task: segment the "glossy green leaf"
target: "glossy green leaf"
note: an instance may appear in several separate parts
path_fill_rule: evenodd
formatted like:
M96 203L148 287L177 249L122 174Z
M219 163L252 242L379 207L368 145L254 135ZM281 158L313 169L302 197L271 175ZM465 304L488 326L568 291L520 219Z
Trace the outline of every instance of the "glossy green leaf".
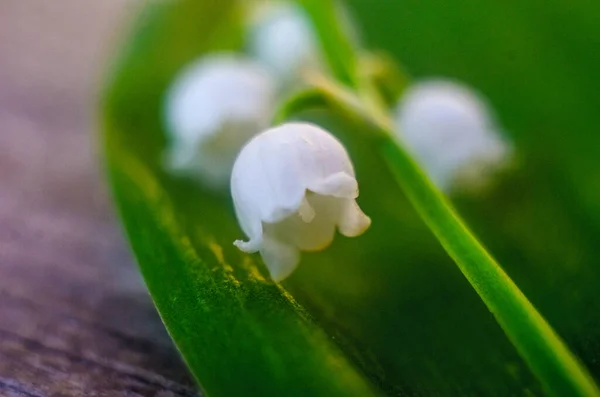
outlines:
M300 268L280 286L271 283L259 258L240 253L230 244L242 235L234 217L230 199L207 193L189 181L174 178L161 172L160 161L166 138L160 124L162 96L171 78L186 62L208 50L240 47L239 12L229 0L158 2L143 12L105 94L104 135L106 160L115 197L132 246L160 315L195 377L210 396L253 395L397 395L540 395L540 386L483 304L397 187L376 149L353 124L327 112L303 115L331 129L346 144L355 163L361 190L360 205L373 220L372 229L358 239L339 238L323 253L304 255ZM526 137L517 141L528 162L502 176L500 183L476 200L471 196L455 197L456 203L508 272L597 377L600 373L599 300L594 293L600 283L599 250L595 242L598 230L577 205L580 196L571 193L568 185L554 183L551 164L535 157ZM412 20L401 26L391 16L411 12L408 4L384 0L354 1L369 40L399 57L407 45L412 51L406 62L416 73L433 71L433 53L455 66L443 45L433 52L425 35L399 44L398 34ZM513 105L501 114L509 120L520 120L519 106ZM520 137L535 133L525 121L519 125ZM525 80L533 68L510 71ZM544 64L564 73L562 62ZM433 13L434 1L419 6ZM452 39L450 22L441 30ZM503 8L498 0L485 7ZM499 13L498 26L506 22ZM495 48L485 49L492 58ZM465 67L465 76L475 70Z

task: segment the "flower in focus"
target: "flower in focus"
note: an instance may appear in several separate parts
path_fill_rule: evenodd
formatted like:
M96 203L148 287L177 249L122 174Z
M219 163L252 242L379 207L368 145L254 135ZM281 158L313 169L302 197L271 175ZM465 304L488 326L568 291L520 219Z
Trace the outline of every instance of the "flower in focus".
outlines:
M302 8L292 2L269 1L258 7L250 18L249 35L249 52L273 72L283 86L294 85L303 71L310 70L319 70L323 68L323 63L320 57L317 39L310 23Z
M231 189L238 220L249 240L233 243L241 250L248 253L259 252L275 281L279 281L291 274L299 262L299 251L317 251L325 249L333 240L336 228L345 236L352 237L362 234L372 222L360 209L355 200L358 196L358 187L351 161L344 147L330 134L321 128L305 123L287 123L258 134L242 149L234 165L231 180Z
M262 67L242 57L231 54L216 54L204 57L185 68L177 78L167 94L165 108L165 123L171 139L166 158L167 168L174 172L198 178L205 184L214 188L222 188L227 186L235 157L243 145L254 135L267 127L274 107L275 87L268 74Z
M486 101L476 93L465 86L448 80L428 80L409 86L396 108L395 116L398 137L422 165L434 183L443 190L449 190L454 182L465 182L469 184L481 184L491 172L496 171L505 163L510 151L508 143L503 139L497 124Z

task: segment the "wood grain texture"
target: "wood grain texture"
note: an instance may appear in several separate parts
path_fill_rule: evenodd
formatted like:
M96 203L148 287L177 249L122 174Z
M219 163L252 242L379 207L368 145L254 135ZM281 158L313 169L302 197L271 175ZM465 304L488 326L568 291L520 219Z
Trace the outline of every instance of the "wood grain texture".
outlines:
M109 203L94 148L96 87L110 47L114 44L115 28L136 5L134 1L113 0L100 2L19 0L3 0L0 9L0 396L196 396L197 391L178 354L165 331L135 267Z

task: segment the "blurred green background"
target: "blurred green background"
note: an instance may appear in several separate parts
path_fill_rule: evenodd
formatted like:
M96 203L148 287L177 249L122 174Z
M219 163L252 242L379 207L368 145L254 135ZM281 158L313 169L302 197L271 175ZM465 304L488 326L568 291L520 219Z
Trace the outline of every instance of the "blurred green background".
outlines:
M600 381L600 203L600 137L596 115L600 105L600 81L596 78L600 64L600 3L589 1L464 1L452 3L429 0L352 0L347 2L370 49L388 51L413 77L440 76L455 77L477 88L490 99L506 132L515 143L518 158L513 168L503 173L491 188L478 194L458 193L451 197L457 208L505 270L596 377ZM373 227L365 236L355 240L339 239L324 253L304 255L300 268L283 285L310 314L311 322L324 330L366 378L390 395L540 395L542 390L484 305L415 213L389 175L377 153L360 138L353 125L334 113L315 112L303 116L327 126L346 144L356 165L361 191L360 204L373 220ZM271 285L247 278L245 259L229 243L240 235L229 205L189 183L163 174L158 163L166 138L159 118L164 89L182 65L207 50L239 47L243 41L237 13L228 8L234 1L190 1L150 7L140 19L107 97L107 137L118 201L149 287L168 327L189 363L186 351L216 338L216 333L190 335L194 327L184 324L177 307L162 299L178 276L175 270L165 270L148 254L140 253L152 243L151 199L148 212L132 208L145 200L142 186L137 193L120 186L133 181L118 175L125 162L118 157L133 157L155 178L158 188L172 204L175 219L197 252L209 265L220 265L206 246L216 242L241 285L231 296L242 300L251 313L269 313L257 303L276 294ZM217 351L198 371L229 370ZM208 279L196 268L189 289L196 292ZM240 377L257 383L269 379L257 369ZM148 228L147 236L137 236L132 227ZM245 354L260 353L260 347L246 348ZM254 257L251 262L264 274L264 267ZM215 386L216 378L207 383L215 390L229 390ZM198 303L190 297L188 310ZM227 317L208 321L237 321Z

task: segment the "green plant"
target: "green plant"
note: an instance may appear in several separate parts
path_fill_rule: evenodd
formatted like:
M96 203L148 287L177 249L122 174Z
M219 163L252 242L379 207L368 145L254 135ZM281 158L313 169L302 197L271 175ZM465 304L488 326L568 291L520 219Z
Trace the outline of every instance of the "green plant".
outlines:
M389 138L391 126L376 89L356 69L359 57L339 33L330 1L303 1L311 16L338 82L316 79L314 88L284 103L277 117L282 120L293 114L328 126L345 143L354 158L361 187L361 205L374 220L373 230L356 242L340 241L323 253L311 255L293 277L279 285L270 282L259 259L240 254L230 244L240 234L229 203L199 187L165 174L159 160L166 140L159 120L162 93L180 66L204 51L240 47L241 35L237 2L184 1L174 4L153 4L148 8L105 96L105 151L115 197L144 277L165 324L195 376L210 395L328 395L479 394L540 393L540 384L533 378L530 368L548 389L558 395L592 395L598 392L591 379L541 317L457 217L453 209L428 182L411 159ZM429 226L498 319L515 347L515 351L474 293L456 271L425 226ZM579 246L594 252L584 238L567 244L561 254L565 259L571 245ZM502 254L502 264L520 258L514 248ZM544 256L526 248L533 263ZM545 188L532 186L531 200ZM424 223L408 204L409 200L417 209ZM410 238L401 238L404 229L410 232ZM563 225L574 224L570 217Z

